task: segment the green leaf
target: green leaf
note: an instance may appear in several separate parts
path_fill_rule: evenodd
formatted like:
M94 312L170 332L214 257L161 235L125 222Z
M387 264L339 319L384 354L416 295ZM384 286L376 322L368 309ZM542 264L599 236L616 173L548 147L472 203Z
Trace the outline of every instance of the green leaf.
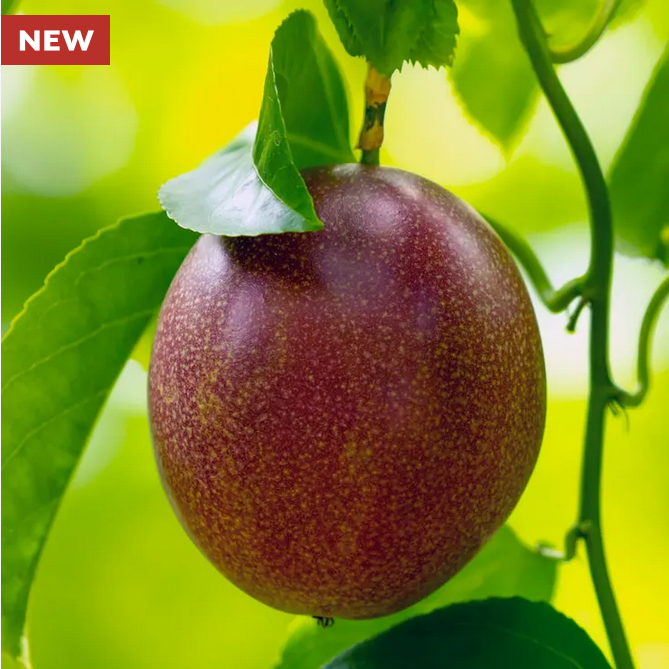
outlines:
M204 233L233 236L288 232L301 232L323 228L313 209L313 203L301 178L294 165L284 168L287 173L284 187L290 188L291 202L300 209L293 209L277 196L261 178L253 162L253 148L256 135L256 123L252 123L221 151L206 161L193 171L174 178L160 188L159 197L162 206L169 216L182 227ZM276 138L281 143L286 141Z
M181 226L199 232L230 236L253 236L261 234L318 230L323 227L314 210L313 202L299 171L310 166L355 162L349 141L348 110L343 81L332 56L317 30L313 15L303 10L290 15L278 29L272 43L259 122L249 126L228 145L193 171L174 178L160 189L159 197L164 210Z
M377 637L352 648L329 664L326 669L404 669L409 666L424 669L488 669L492 667L511 667L518 669L611 669L601 651L577 624L545 603L530 602L520 598L496 599L458 604L409 620Z
M442 0L430 3L430 10L427 22L423 25L423 29L419 32L417 41L411 52L408 60L413 63L417 63L426 68L431 65L436 68L452 65L455 53L456 37L459 32L457 8L454 2Z
M520 42L511 3L497 0L461 0L460 7L464 16L457 58L449 75L452 85L466 112L480 128L507 152L513 148L526 124L530 112L537 97L538 87L530 62Z
M405 610L387 617L362 621L337 620L334 626L326 630L320 629L312 619L297 618L293 633L288 640L276 669L311 669L321 666L354 644L373 637L405 620L455 602L492 597L507 597L518 595L534 601L547 601L551 599L556 577L557 563L543 557L520 542L509 526L503 526L478 556L444 586L424 600Z
M388 77L396 70L400 70L404 62L420 63L423 67L439 67L452 64L458 34L457 9L453 0L413 0L409 2L397 2L393 0L325 0L326 7L346 49L352 56L363 56L382 74Z
M669 47L662 56L646 89L642 101L622 146L615 159L608 178L615 225L620 250L629 255L661 260L665 265L669 266Z
M348 104L342 76L332 55L318 31L314 17L308 11L297 11L290 15L278 30L273 41L267 79L265 83L265 97L260 115L259 132L254 149L254 159L262 178L274 188L272 182L271 163L265 169L260 165L263 159L271 158L276 148L275 126L285 123L285 132L295 166L301 170L313 166L356 162L350 146Z
M2 382L3 402L2 445L2 649L16 659L21 656L28 598L39 557L61 500L98 415L120 371L155 311L159 308L171 280L197 235L180 229L161 212L123 220L87 240L47 277L44 287L30 299L2 341Z

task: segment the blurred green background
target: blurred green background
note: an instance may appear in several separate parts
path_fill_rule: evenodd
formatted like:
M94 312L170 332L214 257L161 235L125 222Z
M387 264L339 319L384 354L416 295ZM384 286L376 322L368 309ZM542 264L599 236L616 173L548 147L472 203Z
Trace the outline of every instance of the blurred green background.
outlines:
M2 319L4 328L57 262L84 237L124 214L157 209L156 190L165 180L193 167L224 144L257 115L272 32L291 9L303 5L313 10L346 75L355 132L361 120L364 64L344 54L319 0L25 0L20 9L31 14L111 14L112 54L110 67L2 67ZM271 666L294 619L251 600L220 577L191 544L169 508L154 468L145 411L145 371L131 360L114 391L63 504L40 565L29 618L35 669L263 668ZM571 157L544 101L531 105L527 131L513 151L500 149L466 116L444 72L407 67L394 80L387 118L384 162L426 175L526 234L558 283L584 271L588 255L584 200ZM669 427L669 318L666 312L659 324L653 353L654 387L644 408L609 423L604 476L605 533L614 583L634 649L642 669L669 668L669 631L665 603L669 595ZM548 540L558 545L575 516L586 381L586 318L575 336L564 333L565 317L548 315L537 305L547 358L550 400L547 431L539 465L510 523L526 541ZM669 4L664 0L649 0L583 59L561 69L561 76L594 140L605 168L609 165L637 107L644 86L669 37ZM660 266L616 256L612 326L613 363L619 382L632 384L638 327L645 304L663 274ZM583 556L561 568L555 606L578 621L605 648L605 640ZM461 54L494 29L476 13L485 0L461 2ZM493 86L489 70L471 71L472 85ZM579 16L566 16L556 28L582 29ZM508 80L509 96L520 81ZM508 57L502 48L494 57Z

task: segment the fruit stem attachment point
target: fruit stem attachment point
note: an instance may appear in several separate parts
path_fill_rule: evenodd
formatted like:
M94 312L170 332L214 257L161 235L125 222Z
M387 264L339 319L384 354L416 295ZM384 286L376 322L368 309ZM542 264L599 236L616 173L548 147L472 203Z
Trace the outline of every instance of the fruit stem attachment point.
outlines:
M378 166L380 163L380 149L376 148L368 151L363 150L361 155L360 162L361 164Z
M379 165L379 154L384 138L384 122L386 105L391 89L391 80L378 72L372 65L368 63L368 70L365 82L365 112L363 124L359 138L357 148L362 149L361 164Z

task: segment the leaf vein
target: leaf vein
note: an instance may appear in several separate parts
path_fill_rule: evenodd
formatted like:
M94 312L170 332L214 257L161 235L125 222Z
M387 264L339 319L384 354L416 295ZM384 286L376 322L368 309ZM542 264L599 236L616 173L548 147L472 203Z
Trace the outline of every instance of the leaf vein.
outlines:
M182 253L192 247L188 246L180 246L178 247L167 247L155 250L130 254L108 259L98 265L82 271L74 282L75 286L78 286L80 282L85 276L96 272L118 263L128 262L142 258L144 259L157 257L161 255L176 253Z
M102 395L106 395L111 388L110 384L85 398L76 402L68 407L60 411L55 415L45 420L25 435L25 436L9 454L2 464L1 470L4 471L5 469L22 449L24 448L26 443L50 424L74 411L80 407Z
M350 160L350 156L347 155L346 152L336 149L318 141L306 137L306 136L294 134L289 132L286 137L291 144L300 144L305 147L310 148L314 150L327 155L338 161L342 159Z
M108 329L140 318L149 316L155 312L155 307L142 310L129 315L109 321L92 330L80 338L62 346L19 372L10 377L2 387L1 391L4 393L7 389L19 379L64 353L96 337L102 332Z

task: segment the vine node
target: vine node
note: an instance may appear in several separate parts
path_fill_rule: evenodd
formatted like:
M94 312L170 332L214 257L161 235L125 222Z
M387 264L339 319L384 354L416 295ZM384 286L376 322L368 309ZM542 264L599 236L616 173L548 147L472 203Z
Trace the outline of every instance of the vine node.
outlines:
M577 550L577 544L579 540L585 538L584 523L575 523L568 531L565 536L564 543L564 550L561 551L547 544L540 543L537 548L539 553L544 557L556 561L564 563L569 562L576 556Z
M589 301L583 294L579 297L575 308L569 317L566 327L566 331L571 334L575 333L578 320L582 312L589 303Z

